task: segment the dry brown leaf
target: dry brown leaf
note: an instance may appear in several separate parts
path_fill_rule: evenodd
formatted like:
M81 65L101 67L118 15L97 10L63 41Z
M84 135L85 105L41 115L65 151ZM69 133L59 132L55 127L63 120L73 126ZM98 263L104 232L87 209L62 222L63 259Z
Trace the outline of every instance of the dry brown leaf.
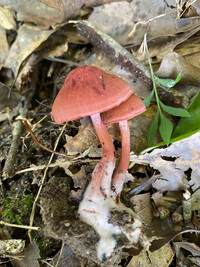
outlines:
M179 141L172 144L168 147L164 149L156 149L153 151L151 153L139 156L131 155L131 161L135 163L142 164L148 164L154 169L159 171L161 175L161 178L156 180L153 184L153 187L159 190L164 191L172 191L184 189L188 186L188 181L186 180L186 176L185 172L191 168L191 174L190 181L192 181L193 185L198 186L200 185L200 164L199 160L200 156L200 133L196 133L190 137Z
M140 194L133 197L129 200L132 202L134 209L133 209L136 214L138 215L142 222L143 222L147 225L150 225L151 222L153 217L153 208L151 204L150 192L145 194Z
M166 202L167 201L164 201L162 197L163 197L163 194L159 192L157 192L153 194L152 197L151 197L157 207L159 206L166 207L167 207Z
M146 251L142 250L139 255L133 257L127 267L145 267L149 266L158 267L168 267L172 261L174 256L174 253L170 245L168 243L156 251L154 252L149 252L147 253Z
M166 4L166 1L160 0L141 0L139 1L132 1L131 3L123 2L116 2L108 4L103 5L95 8L92 14L90 15L89 20L94 26L97 29L101 30L111 36L121 44L125 45L132 44L141 44L143 40L145 33L149 33L147 35L148 40L163 36L171 36L184 31L189 31L199 25L200 18L198 16L189 18L181 18L177 20L177 16L176 1L170 1L169 5ZM134 29L134 32L130 37L129 33Z
M0 71L6 59L9 52L9 48L6 34L6 30L1 27L0 28L0 37L1 35L0 42Z
M25 267L29 266L34 267L39 267L40 265L38 259L40 259L40 251L38 247L38 246L34 240L33 242L28 245L29 246L24 249L24 255L23 259L19 260L13 259L11 261L14 267Z
M200 205L199 207L200 199L200 189L196 190L192 195L192 207L191 207L193 211L195 210L199 210Z
M141 152L146 146L146 141L147 131L150 125L151 121L149 117L152 115L146 113L151 112L149 113L153 112L154 107L152 107L148 109L148 111L128 121L129 126L130 130L130 135L131 151L133 151L137 153Z
M44 28L48 29L51 25L55 25L57 23L61 23L64 19L64 12L59 11L58 9L49 7L41 2L42 1L32 0L28 0L30 1L24 0L0 0L0 5L4 6L4 5L9 7L11 9L16 12L18 21L31 22Z
M10 88L8 87L4 84L0 82L0 112L4 109L8 107L12 109L14 109L17 105L17 104L21 98L22 97L18 94L14 92L10 92Z
M23 61L33 52L39 47L41 43L45 41L54 31L55 30L41 30L37 27L29 24L23 24L18 31L18 35L15 41L12 45L7 58L5 62L4 67L11 68L16 78L18 71Z
M53 266L57 266L55 265L59 262L58 266L61 267L72 267L70 266L76 267L80 267L80 260L76 257L74 253L70 247L71 246L69 246L65 244L62 251L60 250L53 258L50 263ZM46 267L48 267L47 265Z
M73 155L75 155L81 153L92 146L97 146L99 143L99 141L94 129L92 125L93 124L88 124L87 126L80 131L79 132L78 134L69 141L67 142L65 146L64 146L68 153L68 154Z
M0 26L5 29L8 30L16 30L16 27L15 16L14 12L9 9L8 6L2 7L1 5L0 7Z
M180 71L182 71L181 74L181 78L180 83L188 84L193 85L200 85L200 69L193 65L189 63L181 56L174 52L175 53L170 53L166 55L163 59L159 68L155 74L159 77L164 78L169 78L176 79L176 78Z
M193 256L200 256L200 247L195 244L196 243L184 242L175 242L174 244L179 247L187 250L191 252Z
M195 35L199 30L200 28L198 27L197 27L193 29L192 30L180 33L177 35L162 37L158 37L148 42L148 48L149 54L152 59L152 63L154 64L159 63L166 54L170 53L175 51L181 55L185 55L190 54L196 51L199 51L199 37L197 38L196 43L192 43L194 38L191 39L190 37ZM141 61L148 66L148 62L147 55L141 47L138 49L137 45L135 48L133 46L132 51L133 53L136 58Z
M79 0L75 1L67 0L64 1L60 0L41 0L39 1L50 7L56 9L54 10L59 10L62 15L64 21L65 20L76 15L77 16L80 12L81 7L83 6L85 1L83 0Z
M128 33L131 31L134 24L134 16L133 11L128 2L115 2L113 3L107 4L100 6L94 8L94 10L89 17L88 20L90 22L94 25L94 27L106 33L111 36L121 44L125 45L128 44Z

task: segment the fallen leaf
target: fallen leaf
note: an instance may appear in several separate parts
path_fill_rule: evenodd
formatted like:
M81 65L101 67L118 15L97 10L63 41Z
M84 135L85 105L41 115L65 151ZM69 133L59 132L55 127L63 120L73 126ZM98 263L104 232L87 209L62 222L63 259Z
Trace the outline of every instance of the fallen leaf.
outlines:
M133 207L134 212L138 215L142 222L143 222L147 225L150 225L151 222L153 217L153 206L152 208L151 202L150 193L146 193L144 194L140 194L133 197L130 200L133 205L134 209Z
M199 210L200 196L200 189L196 190L192 195L192 203L191 207L193 211L197 210L197 211ZM198 179L197 184L200 183L200 179L199 181Z
M156 64L162 61L163 57L169 53L175 52L183 56L188 55L192 55L190 54L199 51L199 37L196 37L195 33L199 32L199 27L198 27L188 31L180 33L177 35L162 37L158 37L154 40L148 42L148 47L149 55L151 58L152 64ZM135 57L141 62L142 62L146 65L148 65L148 60L147 55L142 48L142 44L138 49L138 46L132 48L132 52ZM195 38L197 39L195 43Z
M4 109L8 107L11 108L11 109L16 107L17 106L16 102L17 104L21 98L22 97L18 94L14 92L10 92L10 88L4 84L0 82L0 96L1 94L0 103L0 112Z
M39 47L41 43L45 41L55 30L41 30L37 27L29 24L24 24L19 28L17 37L12 45L7 58L5 62L4 67L10 68L13 71L15 78L17 75L20 67L22 63L35 49Z
M75 267L79 267L81 266L80 261L75 255L71 248L67 245L65 244L62 251L61 249L53 258L50 263L52 266L56 266L57 262L59 263L58 266L61 267L71 267L71 266Z
M174 252L171 247L169 243L168 243L156 251L152 252L147 252L143 250L141 251L139 255L133 257L129 264L128 263L127 267L145 267L149 266L160 267L168 267L172 261L175 253Z
M4 5L9 7L11 9L16 12L18 21L28 22L32 22L35 24L47 29L51 26L62 22L64 18L64 13L59 10L55 8L51 8L41 2L42 1L32 0L27 1L25 0L16 0L18 1L12 0L0 0L0 5L4 6Z
M80 12L81 8L84 4L85 1L83 0L79 0L75 1L67 0L64 1L60 0L41 0L39 1L52 8L55 10L59 10L62 15L61 17L63 17L63 21L65 21L71 17L72 17L75 15L77 16ZM60 20L59 22L61 22Z
M78 133L78 134L65 144L65 148L70 155L75 155L81 153L92 146L97 146L99 143L99 141L94 129L91 123L90 123Z
M1 35L0 42L0 71L6 59L9 52L9 48L6 34L6 30L0 27L0 37Z
M38 259L40 259L40 251L38 247L38 246L34 240L33 242L28 245L29 246L24 249L24 255L23 259L19 260L15 259L12 259L11 261L14 267L25 267L29 266L34 267L39 267L40 265Z
M1 5L0 7L0 26L5 29L8 30L16 30L16 27L15 16L14 12L9 9L8 6L2 7Z
M174 52L175 53L170 53L166 55L163 59L159 68L155 74L160 77L163 78L168 78L175 79L180 72L181 70L181 79L179 83L186 83L192 85L200 85L200 69L193 65L189 63L181 56Z
M22 252L25 246L25 241L20 239L12 239L10 240L0 240L0 255L5 254L16 254Z
M132 0L130 3L124 2L114 2L96 7L90 16L88 20L93 24L96 29L100 30L109 35L121 44L124 45L140 45L142 42L146 32L148 40L156 39L158 37L172 36L182 32L189 31L193 29L199 25L199 20L200 20L198 16L189 18L182 17L177 20L177 11L173 6L171 2L168 6L165 1L159 0L141 0L136 2ZM176 2L172 1L175 8L176 6Z
M200 256L200 247L198 246L194 243L187 242L183 241L185 242L174 242L175 245L181 248L187 249L186 250L191 252L193 256Z
M194 176L200 177L199 159L200 155L200 134L199 132L185 139L179 141L172 144L168 147L164 149L156 149L153 151L151 153L139 156L131 155L131 159L134 163L143 164L148 164L156 170L160 172L161 178L156 180L153 184L153 187L159 190L164 191L170 191L181 190L186 188L188 183L185 173L187 170L191 169L191 175L190 179L193 179ZM199 186L199 182L196 183L195 186Z

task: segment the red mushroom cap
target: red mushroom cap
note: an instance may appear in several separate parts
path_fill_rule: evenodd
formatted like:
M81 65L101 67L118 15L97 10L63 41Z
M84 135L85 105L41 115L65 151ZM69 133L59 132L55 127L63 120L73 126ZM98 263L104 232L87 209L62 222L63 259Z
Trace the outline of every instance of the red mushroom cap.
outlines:
M128 99L116 107L112 109L102 113L101 116L103 123L106 125L113 123L118 123L116 122L127 120L132 118L142 113L146 110L146 108L143 102L140 98L133 94L128 98Z
M52 119L57 123L61 123L79 118L106 111L120 104L128 98L133 92L131 88L128 83L123 80L115 75L106 73L98 68L93 66L83 66L75 69L69 73L65 81L63 86L57 96L53 104L52 111Z

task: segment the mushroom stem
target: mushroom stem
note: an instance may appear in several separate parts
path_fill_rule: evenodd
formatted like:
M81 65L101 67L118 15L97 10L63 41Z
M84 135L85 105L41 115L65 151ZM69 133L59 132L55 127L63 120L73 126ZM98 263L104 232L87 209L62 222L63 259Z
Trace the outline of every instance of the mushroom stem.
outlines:
M102 146L103 152L102 158L96 166L93 172L91 181L86 190L82 201L79 206L79 210L80 218L85 222L91 226L97 231L100 236L100 241L97 248L98 256L102 261L103 255L110 256L113 250L116 245L116 240L112 237L118 233L112 224L108 223L110 213L110 209L108 204L110 199L109 199L111 188L111 182L113 171L115 167L115 149L111 138L109 135L105 126L101 120L100 114L94 114L96 115L91 115L91 117L93 124Z
M119 122L119 124L121 135L121 154L120 161L113 175L112 182L112 189L114 192L116 196L121 193L123 186L123 185L128 168L130 160L130 132L127 120Z
M103 150L103 154L101 159L96 166L93 172L91 181L86 190L83 199L80 204L79 208L79 212L81 216L84 221L86 220L88 224L92 225L87 221L86 217L86 213L91 214L100 213L99 208L99 203L106 199L110 195L111 187L111 182L113 171L115 167L115 149L111 138L109 135L105 126L101 120L100 114L90 115L95 129L100 141ZM91 215L91 220L93 220ZM94 223L96 222L92 222L92 224Z
M102 158L96 166L93 172L92 177L90 184L91 190L92 195L97 194L104 195L102 196L106 197L110 195L111 185L111 180L114 168L115 168L115 149L111 138L105 126L102 122L101 119L100 114L94 114L96 115L91 115L92 122L101 144L103 152Z

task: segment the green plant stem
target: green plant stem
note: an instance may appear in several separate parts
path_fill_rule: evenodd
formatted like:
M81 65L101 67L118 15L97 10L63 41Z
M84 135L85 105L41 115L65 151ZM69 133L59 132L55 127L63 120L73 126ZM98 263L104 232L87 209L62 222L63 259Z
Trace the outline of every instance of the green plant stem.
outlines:
M154 74L152 67L151 62L149 55L148 56L148 60L150 68L151 75L152 79L153 86L155 94L157 105L159 112L160 113L161 113L161 109L159 101L159 99L158 95L155 81Z

